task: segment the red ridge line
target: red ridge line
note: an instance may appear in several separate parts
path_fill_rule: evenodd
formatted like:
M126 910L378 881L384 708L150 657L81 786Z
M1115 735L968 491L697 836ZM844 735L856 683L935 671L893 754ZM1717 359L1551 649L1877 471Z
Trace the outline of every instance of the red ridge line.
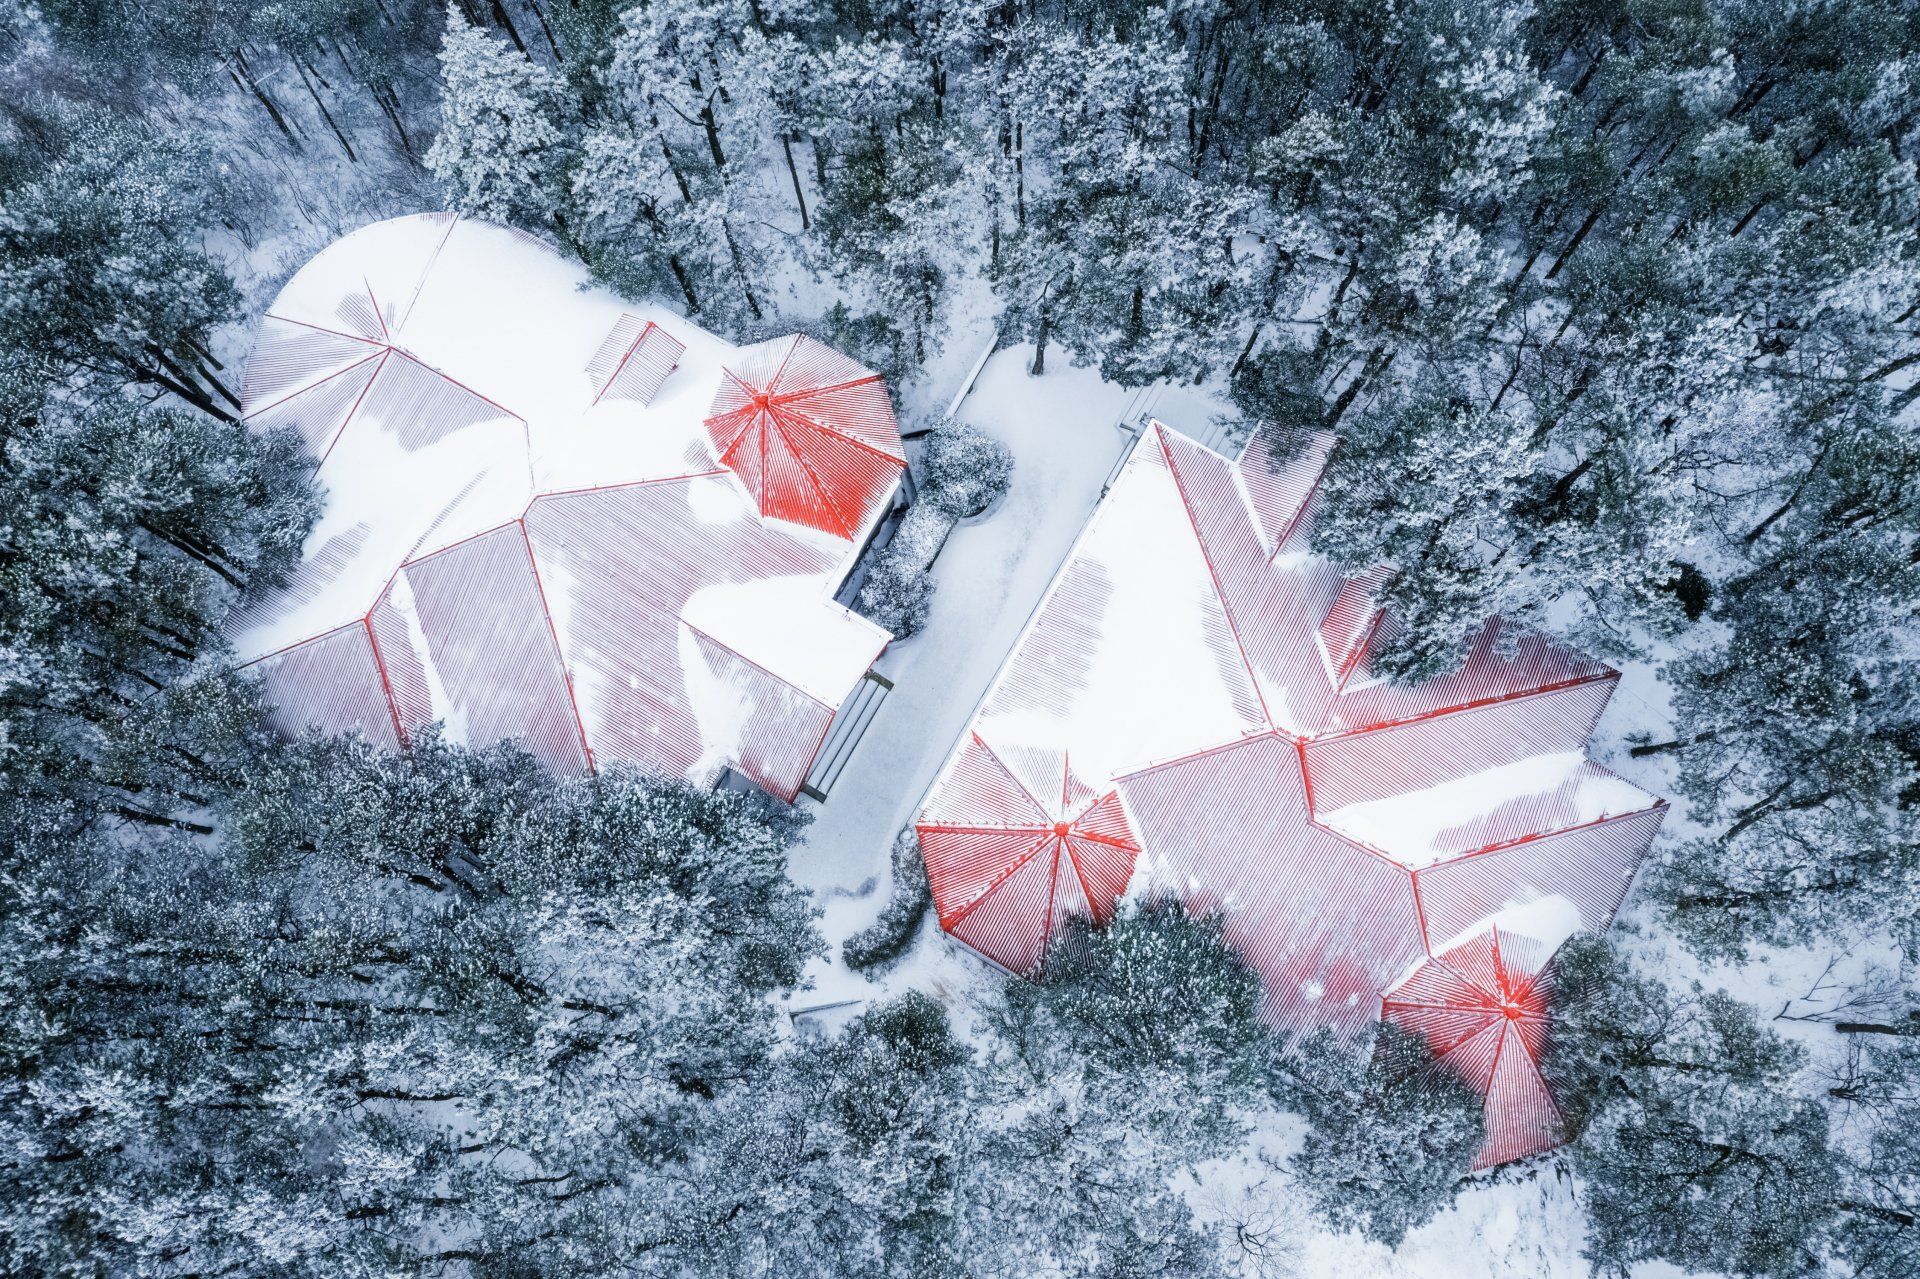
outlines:
M461 219L459 213L453 213L449 219L446 228L434 246L421 270L405 311L396 317L396 322L404 326L409 318L440 255ZM421 216L429 218L437 215L426 214Z
M351 628L361 621L363 617L356 617L340 624L306 636L243 662L237 663L235 669L243 669L286 653L294 649Z
M1110 847L1131 851L1137 853L1143 851L1138 843L1131 843L1083 830L1077 824L1070 827L1072 832L1071 838L1080 839Z
M390 346L390 350L405 359L471 395L506 415L518 421L525 427L528 421L525 417L509 409L434 366L398 346Z
M380 358L384 353L384 349L373 343L375 350L314 381L307 383L271 402L246 412L244 416L250 419L279 407L296 398L320 387L333 380L361 367L370 361Z
M528 504L528 512L537 503L548 499L570 497L594 493L665 484L719 476L729 473L725 467L707 470L604 485L594 485L577 488L544 491L534 494Z
M380 326L384 337L391 338L391 332L385 321L380 309L378 302L370 283L363 275L363 282L377 322Z
M1423 895L1420 883L1418 870L1408 870L1409 882L1414 904L1423 947L1431 961L1433 957L1432 938L1424 907Z
M646 337L656 326L652 320L644 321L643 328L623 354L617 364L593 399L592 404L598 404L612 384L618 377Z
M1271 727L1277 728L1245 648L1239 627L1227 602L1209 550L1200 532L1186 488L1161 429L1156 426L1156 437L1204 562L1207 566L1215 594L1241 657L1263 716Z
M1486 1007L1449 1004L1437 1004L1398 1000L1383 999L1383 1009L1447 1012L1466 1014L1484 1014L1490 1019L1496 1016L1505 1016L1500 1002ZM1529 1020L1543 1023L1551 1019L1546 1014L1522 1011L1516 1020Z
M770 402L784 404L798 398L853 388L882 381L879 374L870 372L862 377L832 384L802 387L770 396Z
M1654 802L1645 807L1616 814L1608 814L1582 822L1538 832L1534 832L1453 854L1449 854L1420 868L1424 871L1546 839L1555 838L1583 830L1645 816L1651 813L1666 811L1669 807L1668 801L1653 796Z
M788 452L805 473L821 504L831 515L838 524L841 536L851 541L855 530L841 511L813 466L802 454L789 435L780 415L770 405L764 414ZM763 445L761 473L764 488L766 474L765 451Z
M1091 916L1100 909L1095 905L1095 895L1077 857L1074 853L1069 840L1061 839L1061 844L1077 881L1081 888ZM1050 926L1047 942L1050 947L1052 930ZM1055 884L1057 889L1057 864L1056 866ZM1051 901L1049 918L1051 919Z
M1047 903L1044 915L1040 964L1044 967L1056 924L1055 906L1057 895L1059 860L1062 854L1065 841L1055 836L1052 863L1048 870L1048 888ZM1068 853L1068 859L1077 879L1079 874L1077 865Z
M1330 453L1322 462L1299 506L1289 518L1284 528L1278 533L1274 550L1266 559L1269 564L1273 563L1286 543L1291 537L1321 488L1330 458Z
M595 756L589 741L578 702L570 667L557 634L557 626L554 621L523 514L518 520L514 521L518 525L540 602L541 611L547 623L570 706L580 738L588 772L598 772Z
M1442 707L1398 719L1317 735L1306 740L1312 745L1337 741L1372 733L1385 731L1446 716L1470 712L1529 697L1539 696L1606 681L1618 681L1620 673L1610 668L1595 674L1570 678L1535 687Z
M949 931L961 923L1035 857L1052 837L1050 833L1037 840L1018 855L1011 864L998 875L979 896L963 908L949 920L943 918L941 925L943 931Z
M770 669L754 661L711 634L682 618L678 618L679 624L757 670L792 690L816 705L826 709L831 713L837 713L837 709Z
M376 670L395 730L398 743L403 749L408 745L409 735L402 725L379 643L371 625L371 609L359 619L364 628L376 665Z
M915 829L943 833L999 835L1017 834L1052 835L1052 827L971 825L934 822L917 822ZM1084 831L1076 826L1069 837L1137 853L1142 851L1141 846Z
M378 339L371 338L337 329L268 312L262 319L270 319L324 333L378 348L385 348L391 345Z
M1283 738L1298 745L1297 739L1270 725L1266 728L1254 731L1233 739L1197 749L1156 761L1117 775L1112 779L1116 789L1121 782L1146 775L1253 742L1271 738Z
M793 406L793 402L804 397L820 393L814 389L770 400L766 411L771 412L778 410L800 419L813 428L875 456L904 467L905 461L902 455L878 447L842 429L826 416L807 413ZM829 390L844 389L864 383L849 383ZM879 381L878 374L870 380Z
M1364 633L1343 662L1334 691L1336 698L1344 695L1347 684L1359 669L1371 649L1386 615L1386 610L1383 606L1375 605L1372 618L1368 624Z
M1037 837L1051 833L1051 826L1001 826L919 822L915 829L945 833L1001 835L1014 835L1027 834Z
M348 427L381 373L388 358L393 354L394 348L386 346L378 357L379 362L367 382L342 420L341 424L329 440L325 450L320 457L320 462L324 463Z
M462 537L428 552L412 556L404 560L389 577L376 599L376 608L380 598L384 597L400 572L486 536L499 532L519 522L519 516Z
M1016 785L1043 820L1050 815L1044 804L1035 796L1018 774L1002 756L976 730L971 730L971 736ZM1044 822L1046 826L1051 830L1052 822Z

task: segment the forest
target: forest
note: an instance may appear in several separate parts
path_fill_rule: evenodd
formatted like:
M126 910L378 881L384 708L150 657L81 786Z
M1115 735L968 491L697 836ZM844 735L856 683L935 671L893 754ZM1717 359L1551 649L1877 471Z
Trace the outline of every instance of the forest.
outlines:
M0 1271L23 1275L1245 1277L1311 1276L1306 1236L1350 1233L1390 1251L1473 1195L1564 1184L1591 1273L1900 1279L1920 1272L1920 442L1920 7L1907 0L731 0L3 0L0 15ZM1666 724L1621 745L1661 773L1677 806L1613 933L1572 942L1549 1065L1576 1137L1530 1165L1472 1175L1479 1107L1423 1070L1417 1040L1275 1042L1258 1021L1259 986L1208 919L1151 904L1063 940L1043 982L999 979L965 1008L907 990L820 1037L796 1038L781 1003L828 944L785 861L805 818L775 801L617 770L555 779L517 747L274 737L221 635L228 611L285 580L324 501L297 439L240 424L239 368L264 305L305 256L365 221L439 207L523 228L604 281L737 341L803 328L910 388L965 319L987 315L1037 379L1072 364L1117 384L1216 387L1242 437L1257 424L1335 432L1315 548L1353 572L1388 563L1394 679L1446 670L1479 620L1497 613L1659 678ZM1282 1122L1299 1132L1290 1155L1247 1176L1249 1134Z

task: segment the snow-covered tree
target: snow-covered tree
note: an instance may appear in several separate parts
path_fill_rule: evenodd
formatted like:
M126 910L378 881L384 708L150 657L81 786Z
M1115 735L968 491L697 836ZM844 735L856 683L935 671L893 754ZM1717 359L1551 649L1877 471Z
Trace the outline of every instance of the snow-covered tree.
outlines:
M1752 1009L1720 992L1670 988L1657 978L1641 975L1602 937L1582 936L1556 957L1557 1008L1544 1068L1580 1137L1571 1148L1573 1166L1585 1182L1590 1226L1588 1253L1600 1267L1620 1271L1642 1260L1662 1259L1683 1267L1743 1276L1803 1275L1816 1264L1836 1212L1842 1166L1830 1143L1826 1109L1789 1086L1805 1054L1759 1022Z
M1482 1139L1481 1099L1451 1072L1436 1070L1424 1041L1395 1026L1383 1024L1373 1045L1354 1045L1324 1030L1291 1046L1276 1075L1276 1097L1310 1124L1304 1145L1292 1163L1298 1185L1330 1225L1396 1246L1407 1233L1453 1203Z
M212 328L231 317L236 293L224 270L201 246L206 229L224 210L213 151L206 141L189 133L159 130L91 109L57 107L36 118L6 159L0 214L0 343L7 361L35 378L74 377L113 387L133 383L168 391L212 416L229 419L239 403L216 376L207 346Z
M449 4L439 60L442 86L440 130L424 161L459 211L500 223L548 224L557 210L566 160L566 139L559 122L560 84L557 76L469 23L457 5Z

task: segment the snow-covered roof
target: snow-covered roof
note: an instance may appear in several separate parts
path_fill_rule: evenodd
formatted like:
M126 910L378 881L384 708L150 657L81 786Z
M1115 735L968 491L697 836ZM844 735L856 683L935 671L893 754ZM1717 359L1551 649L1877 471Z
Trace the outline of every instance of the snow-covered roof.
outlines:
M730 764L776 794L795 793L832 716L891 637L831 599L897 484L904 459L886 390L871 373L804 337L739 348L660 308L623 303L531 235L449 214L427 214L372 224L327 247L289 281L262 322L244 382L244 416L255 429L294 428L316 458L327 505L291 581L229 621L230 640L262 676L283 730L358 728L390 746L432 720L472 743L516 736L553 768L575 771L617 759L707 782ZM789 498L775 510L769 468L723 455L715 439L735 396L770 364L796 367L777 391L809 411L808 449L769 452L803 477L813 505ZM837 431L859 440L846 461Z
M1232 461L1155 422L1147 429L1029 622L931 792L917 824L943 928L1012 971L1033 970L1065 914L1105 919L1123 892L1175 893L1195 909L1222 912L1227 938L1265 979L1267 1019L1291 1035L1325 1025L1354 1035L1379 1017L1382 993L1444 948L1549 900L1588 929L1606 926L1659 825L1666 805L1585 758L1586 744L1618 675L1535 634L1505 635L1497 618L1481 628L1458 670L1411 686L1378 679L1369 665L1394 624L1372 601L1384 573L1347 577L1308 547L1314 500L1331 441L1257 435L1242 460ZM1068 776L1058 837L1002 838L1036 824L982 798L1009 789L999 771L1048 808L1040 779ZM1108 841L1094 849L1071 825L1076 812L1099 813ZM1116 873L1115 854L1137 848L1129 874Z

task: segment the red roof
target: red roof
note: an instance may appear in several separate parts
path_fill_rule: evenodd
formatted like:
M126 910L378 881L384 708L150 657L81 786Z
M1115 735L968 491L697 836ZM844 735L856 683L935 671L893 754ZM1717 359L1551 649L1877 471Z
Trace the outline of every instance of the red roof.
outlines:
M1105 924L1132 871L1139 850L1114 791L1097 792L1074 772L1066 755L1047 752L1012 752L1004 759L976 736L967 740L948 784L921 815L918 832L929 870L939 875L935 887L942 927L979 950L1007 956L1022 972L1037 967L1063 918L1073 913Z
M1390 638L1393 621L1371 602L1383 573L1348 578L1309 550L1312 509L1328 441L1311 438L1290 451L1261 436L1237 463L1156 424L1148 430L1057 576L928 798L918 824L941 921L952 935L1009 970L1031 972L1059 924L1058 899L1041 900L1018 875L983 876L955 826L986 827L1001 819L978 800L980 761L1041 753L1072 760L1082 792L1114 795L1129 843L1141 850L1128 876L1109 862L1083 912L1103 922L1126 891L1175 895L1197 911L1221 913L1226 938L1264 978L1266 1020L1290 1036L1327 1025L1356 1038L1379 1018L1381 994L1434 955L1519 910L1598 930L1608 924L1664 815L1665 805L1585 758L1585 746L1618 675L1540 636L1487 623L1456 671L1410 686L1374 677L1368 657ZM966 926L986 912L991 930Z
M891 490L906 462L889 398L879 376L828 347L800 334L742 349L725 370L706 422L716 452L755 496L762 514L852 538Z
M1382 1018L1424 1037L1439 1069L1454 1073L1482 1096L1485 1134L1473 1166L1481 1169L1539 1153L1565 1141L1565 1123L1540 1066L1547 1040L1553 987L1551 948L1537 940L1493 927L1428 960L1384 996Z

